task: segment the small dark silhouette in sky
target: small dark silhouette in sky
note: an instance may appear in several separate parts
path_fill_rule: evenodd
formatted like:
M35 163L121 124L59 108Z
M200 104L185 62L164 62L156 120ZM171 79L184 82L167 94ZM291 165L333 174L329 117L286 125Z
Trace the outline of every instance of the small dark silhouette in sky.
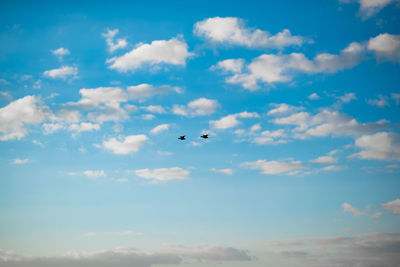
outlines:
M200 136L200 137L204 139L208 139L208 134L204 134Z
M187 140L185 138L185 134L184 136L181 136L177 139L183 140Z

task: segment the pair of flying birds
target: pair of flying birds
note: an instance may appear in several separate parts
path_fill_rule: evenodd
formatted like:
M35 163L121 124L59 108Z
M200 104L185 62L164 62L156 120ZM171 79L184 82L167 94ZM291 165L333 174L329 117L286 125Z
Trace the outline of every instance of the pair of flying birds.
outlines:
M208 134L204 134L200 136L200 137L204 139L208 139ZM186 140L185 137L185 135L183 136L178 137L179 140Z

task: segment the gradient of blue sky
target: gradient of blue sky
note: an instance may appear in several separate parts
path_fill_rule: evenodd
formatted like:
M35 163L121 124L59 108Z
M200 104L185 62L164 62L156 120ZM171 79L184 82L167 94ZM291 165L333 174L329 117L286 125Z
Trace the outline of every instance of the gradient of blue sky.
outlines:
M116 266L211 266L293 266L293 261L299 266L376 266L395 266L399 259L400 227L400 138L399 134L400 102L400 53L399 10L397 1L333 1L293 1L206 1L196 2L134 1L130 2L50 1L1 1L0 9L0 266L88 266L94 262L99 266L108 266L114 260ZM96 94L93 98L82 98L86 91ZM198 138L203 133L210 133L208 141ZM128 88L148 83L140 91ZM133 140L131 145L122 143L128 135ZM177 136L186 134L187 141L178 141ZM131 51L136 58L121 57ZM327 258L318 253L327 251L331 253ZM111 64L119 60L119 69ZM348 256L344 247L354 253ZM152 50L157 44L162 51ZM65 253L75 251L77 257Z

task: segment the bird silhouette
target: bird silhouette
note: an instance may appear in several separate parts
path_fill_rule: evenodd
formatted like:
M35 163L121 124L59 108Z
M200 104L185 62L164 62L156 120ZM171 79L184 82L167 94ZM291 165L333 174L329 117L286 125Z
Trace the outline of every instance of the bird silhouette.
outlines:
M204 134L200 136L201 138L206 139L208 138L208 134Z
M177 139L182 140L187 140L185 138L185 134L184 136L181 136Z

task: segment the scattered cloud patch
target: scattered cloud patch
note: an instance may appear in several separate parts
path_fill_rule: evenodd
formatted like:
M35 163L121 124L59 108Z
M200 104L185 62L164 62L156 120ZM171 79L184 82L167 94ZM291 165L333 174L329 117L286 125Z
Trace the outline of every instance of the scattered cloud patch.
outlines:
M234 171L233 170L228 168L224 169L219 169L213 168L209 170L212 172L220 173L222 174L229 175L233 175Z
M376 106L380 108L384 108L385 106L389 106L388 99L388 97L382 95L378 95L378 99L369 99L368 98L367 103L373 106Z
M150 44L143 44L139 43L133 50L121 56L111 58L106 61L109 65L109 69L114 69L120 72L136 71L141 68L146 67L154 67L162 65L178 65L185 66L187 58L193 55L188 50L188 45L179 37L177 38L173 38L169 40L158 40L154 41Z
M180 88L176 86L163 85L159 86L155 86L148 84L139 84L141 85L131 86L127 87L127 91L129 98L129 99L133 100L140 99L138 100L143 100L147 98L149 98L155 95L162 94L170 93L172 92L181 93L181 88Z
M158 134L164 131L168 130L170 125L168 124L162 124L160 125L159 125L155 127L151 130L150 131L151 134Z
M83 172L83 175L87 176L90 179L96 179L100 177L106 176L105 172L103 171L105 170L87 170Z
M378 59L382 60L386 60L394 62L400 63L400 35L394 35L386 33L377 36L369 40L367 46L368 50L372 51Z
M385 210L390 212L394 214L400 214L400 199L396 199L387 203L382 204L382 208Z
M269 175L282 174L286 174L291 175L299 173L296 171L302 170L307 168L307 166L301 162L299 161L274 161L259 160L252 162L248 162L242 163L242 166L248 167L252 169L259 170L261 174Z
M51 53L56 56L57 56L60 61L62 61L64 56L70 54L70 51L68 49L61 47L59 48L51 51Z
M238 113L225 116L218 120L213 120L209 122L210 126L215 129L223 130L235 127L236 126L241 123L237 118L258 118L259 114L255 112L240 112L242 113Z
M172 111L172 113L177 115L190 117L203 116L213 114L220 105L219 105L218 101L211 99L203 98L199 98L197 99L192 101L187 104L186 106L182 105L174 105Z
M76 78L78 73L78 68L76 67L67 66L63 66L61 67L56 69L48 70L43 73L44 75L45 76L54 79L62 79L64 80L70 77L72 78Z
M383 8L391 3L397 2L399 0L339 0L340 2L345 3L357 2L360 6L358 13L358 14L363 20L373 17Z
M263 47L278 48L282 48L288 46L300 46L307 40L300 36L293 36L289 30L285 29L275 35L271 35L269 32L256 29L252 29L247 27L242 19L234 17L213 17L215 18L210 18L197 22L194 26L194 34L214 43L218 43L228 45L233 45L244 46L250 48L259 48Z
M120 49L126 48L128 44L125 38L119 38L115 40L115 36L119 33L119 30L117 29L112 29L114 30L108 29L107 29L105 33L102 34L102 38L103 36L106 40L106 43L108 47L109 52L112 53L117 50Z
M40 98L33 96L26 96L10 103L6 106L0 109L0 132L3 134L0 136L0 140L2 141L14 139L20 139L25 136L28 132L27 125L36 125L41 123L51 116L51 112L49 108L43 104L41 102Z
M103 141L103 147L108 150L115 154L126 155L128 154L137 152L141 146L145 145L144 144L148 139L149 138L145 135L132 135L124 137L118 138L112 138L106 141Z
M361 211L358 209L347 203L343 203L342 206L343 212L347 212L352 214L355 216L368 216L372 218L377 218L381 217L382 213L381 212L377 212L372 214L369 206L368 205L365 211Z
M363 149L357 153L352 155L351 157L358 157L362 159L390 160L400 161L400 137L398 134L387 132L380 132L370 135L364 135L356 139L355 143L356 147Z
M317 100L321 97L316 93L313 93L309 95L308 98L308 99L313 100Z
M26 164L30 162L31 162L31 160L27 158L24 159L16 158L13 160L13 164L21 165Z
M150 170L152 169L140 169L135 171L136 175L141 178L145 179L149 179L154 183L161 182L165 182L173 180L178 180L187 179L190 173L190 172L178 167L173 167L171 168L161 168Z

